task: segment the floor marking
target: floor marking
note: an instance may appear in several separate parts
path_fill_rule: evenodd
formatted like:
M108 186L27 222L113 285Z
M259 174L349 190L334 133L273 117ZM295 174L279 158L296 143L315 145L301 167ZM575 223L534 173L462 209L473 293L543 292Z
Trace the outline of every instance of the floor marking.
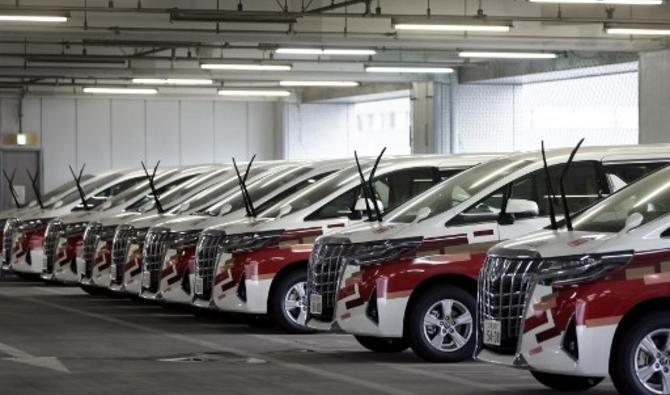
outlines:
M163 331L139 324L134 323L96 313L91 313L75 308L63 306L57 303L53 303L30 297L22 297L6 293L0 291L1 294L7 297L18 299L53 308L63 311L88 317L104 321L131 329L164 336L176 340L208 348L215 351L232 353L245 358L253 358L265 360L278 366L285 368L304 372L337 381L362 387L382 393L390 395L419 395L414 392L403 390L390 386L365 380L302 364L288 361L251 352L221 345L210 341L197 339L190 336L177 334Z
M8 355L11 357L0 358L0 359L13 362L20 363L33 366L57 371L63 373L71 373L67 367L61 363L59 359L55 357L42 357L34 356L26 352L6 344L0 343L0 352Z
M413 368L408 366L389 363L374 363L377 365L407 373L411 373L449 382L455 384L462 385L487 391L497 391L507 389L500 385L496 385L479 382L456 376L452 374L435 372L421 369Z

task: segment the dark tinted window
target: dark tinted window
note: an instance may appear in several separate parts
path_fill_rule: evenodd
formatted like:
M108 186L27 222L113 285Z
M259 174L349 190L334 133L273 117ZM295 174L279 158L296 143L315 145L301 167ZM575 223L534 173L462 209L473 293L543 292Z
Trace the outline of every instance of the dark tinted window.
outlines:
M147 179L143 176L138 176L136 177L127 179L111 186L101 191L99 191L94 195L86 195L87 199L86 202L89 210L99 206L110 198L119 194L138 183ZM84 204L80 203L74 207L72 211L80 211L84 210Z
M132 204L125 208L125 210L130 211L138 211L139 208L145 206L149 206L152 210L155 206L155 202L153 192L149 189L147 193L143 197ZM161 186L157 188L157 192L159 197L173 189L178 187L182 185L183 183L192 179L197 175L194 174L192 175L187 175L183 177Z
M259 213L263 212L301 190L310 186L315 183L319 180L333 173L334 172L328 172L326 173L320 174L298 183L290 187L273 197L269 199L258 207L256 207L256 211Z
M653 163L628 163L606 164L604 167L606 173L615 175L628 184L633 182L662 167L666 166L668 162L655 162Z

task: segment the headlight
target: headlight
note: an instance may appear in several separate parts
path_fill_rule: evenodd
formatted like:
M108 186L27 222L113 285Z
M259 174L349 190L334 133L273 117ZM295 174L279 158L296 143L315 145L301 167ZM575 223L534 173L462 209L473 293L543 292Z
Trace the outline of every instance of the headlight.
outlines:
M34 231L46 227L50 219L33 219L35 220L24 221L17 227L17 231L22 233L26 233Z
M589 255L573 257L551 258L543 261L539 269L538 276L539 281L545 285L552 285L556 286L577 284L592 281L603 277L615 270L624 266L629 262L633 255L633 251L623 251L625 252L612 253L600 255Z
M353 244L350 251L347 254L349 262L356 265L367 265L380 264L398 259L417 249L422 243L423 238L410 238L406 239L396 239L363 243Z
M74 223L66 224L63 230L63 237L68 238L83 235L84 232L88 223L86 222L81 222L77 223Z
M180 249L192 247L195 247L196 244L201 231L200 229L196 230L191 230L187 231L177 232L173 234L172 246L176 249Z
M258 232L252 233L234 234L226 236L221 246L222 250L227 253L240 252L248 252L263 248L277 242L283 233L283 229L278 231Z

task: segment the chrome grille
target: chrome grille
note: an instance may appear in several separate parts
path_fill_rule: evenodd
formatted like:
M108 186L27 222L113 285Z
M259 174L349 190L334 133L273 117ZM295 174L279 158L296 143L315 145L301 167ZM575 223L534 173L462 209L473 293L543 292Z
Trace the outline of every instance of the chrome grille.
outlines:
M311 254L308 266L308 278L307 282L308 294L318 294L322 296L322 314L309 314L313 318L325 321L331 321L334 316L337 299L337 294L339 283L339 278L344 267L346 255L351 249L352 244L347 240L342 240L336 241L332 239L327 239L317 242Z
M201 290L196 287L195 296L208 301L211 297L214 278L216 268L215 268L219 255L220 248L225 238L225 232L220 231L214 232L205 232L199 238L196 250L195 271L195 278L196 284L200 281L202 285Z
M112 263L111 284L121 284L123 281L123 275L125 272L125 267L130 245L135 239L137 232L133 226L129 225L122 225L117 227L113 238L112 247Z
M501 346L486 345L486 347L494 348L502 352L515 353L526 309L529 289L533 283L539 260L528 258L509 258L489 255L481 271L479 281L478 312L481 331L484 320L495 320L501 322Z
M171 238L171 233L169 229L163 228L154 228L149 231L145 239L144 250L143 273L149 273L150 279L150 283L148 287L143 286L143 288L151 292L157 292L160 284L160 274L162 269L163 263L168 246L168 243Z
M98 223L90 223L84 234L84 241L83 257L85 264L85 270L83 274L83 278L91 278L92 272L96 257L96 248L101 235L102 235L102 224Z
M64 229L64 226L62 222L58 220L54 220L48 223L45 233L44 244L44 263L43 272L47 274L53 274L57 251L58 242Z
M5 224L3 231L3 246L2 244L3 252L3 264L8 266L11 262L11 260L13 245L14 233L18 225L19 225L19 221L15 219L9 219Z

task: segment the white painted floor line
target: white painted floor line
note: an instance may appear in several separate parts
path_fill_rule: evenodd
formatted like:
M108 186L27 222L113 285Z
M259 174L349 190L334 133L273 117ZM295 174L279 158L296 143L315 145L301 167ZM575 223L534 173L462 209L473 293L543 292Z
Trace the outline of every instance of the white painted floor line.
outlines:
M235 348L225 346L212 342L195 338L190 336L166 332L143 325L130 322L120 319L96 313L92 313L75 308L30 297L21 297L4 292L0 292L3 296L20 299L26 301L36 304L87 317L104 321L135 330L161 335L176 340L208 348L214 351L231 353L246 358L253 358L265 360L278 366L319 376L343 383L354 385L378 392L390 395L417 395L416 393L400 389L387 385L345 375L303 364L286 361L273 357L258 354Z

